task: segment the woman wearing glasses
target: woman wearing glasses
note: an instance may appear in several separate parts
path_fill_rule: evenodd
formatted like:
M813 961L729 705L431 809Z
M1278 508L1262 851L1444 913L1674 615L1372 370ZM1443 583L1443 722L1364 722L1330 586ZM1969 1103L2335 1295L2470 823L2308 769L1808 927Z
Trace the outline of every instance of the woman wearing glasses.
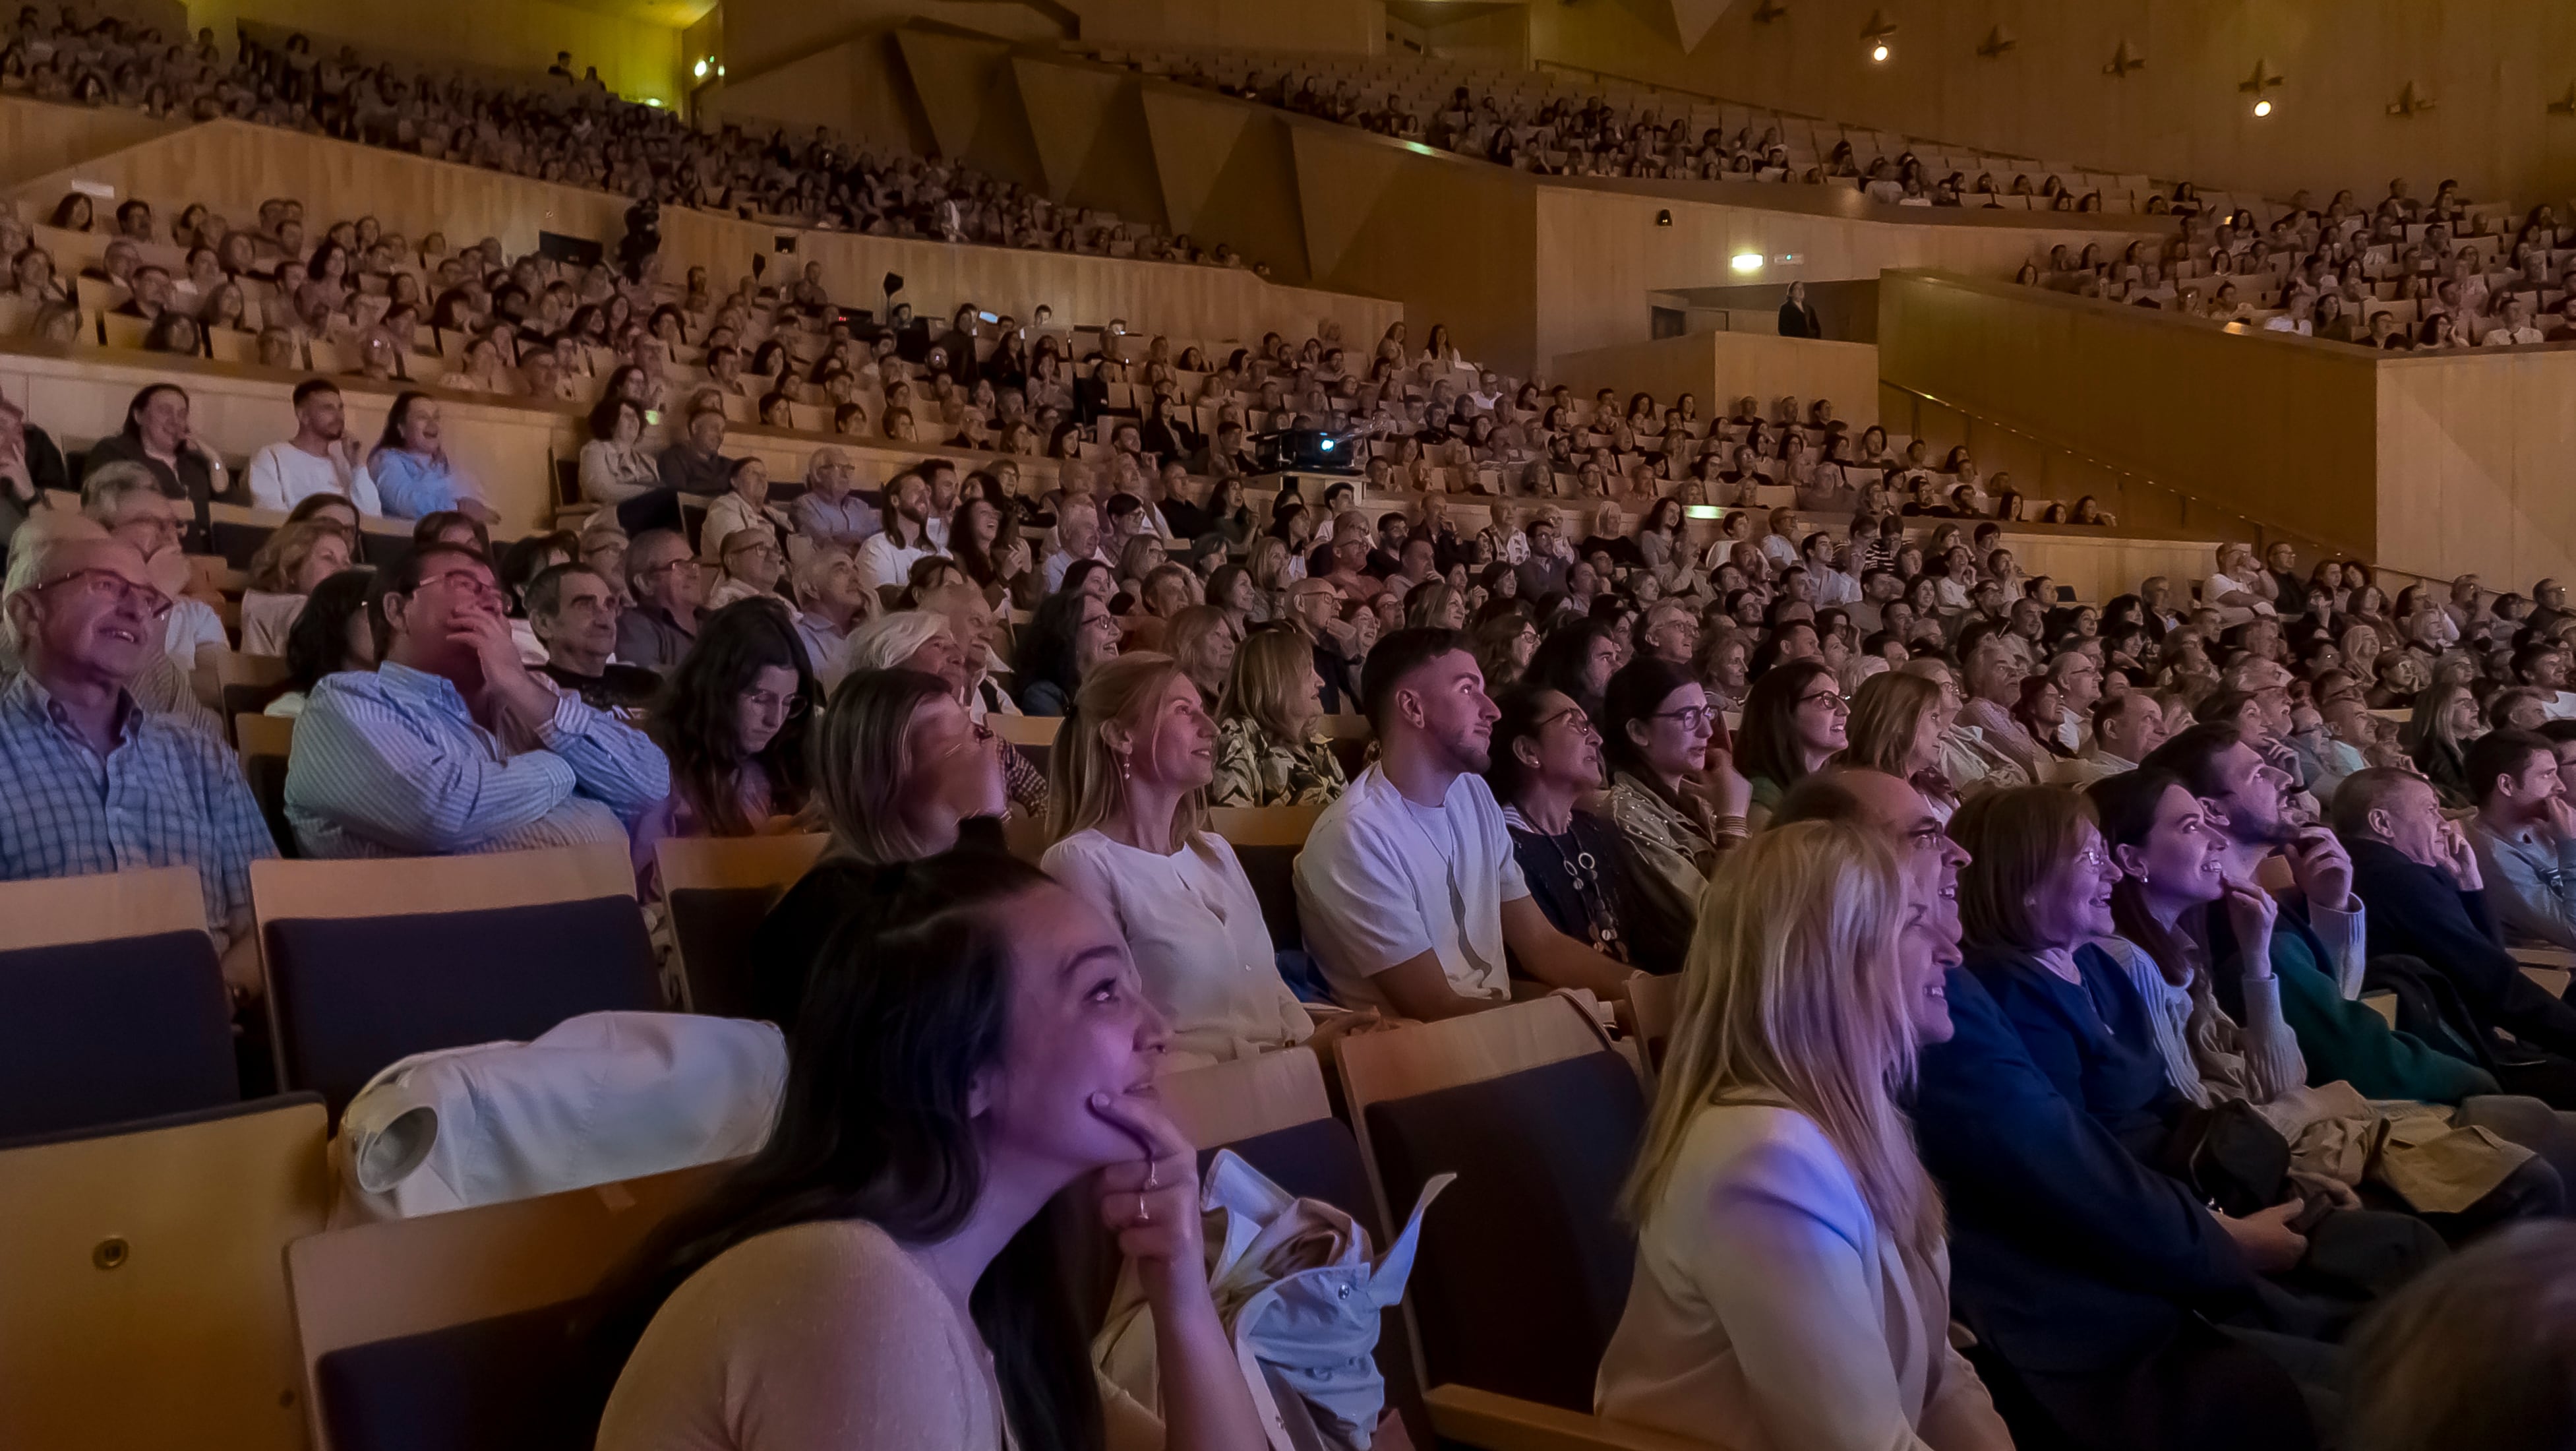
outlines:
M1849 711L1831 667L1811 657L1777 665L1759 675L1746 695L1737 745L1738 760L1751 785L1748 825L1758 831L1790 787L1846 748Z
M1622 863L1638 903L1630 933L1633 963L1652 972L1676 971L1689 944L1706 884L1724 852L1744 839L1752 787L1735 769L1725 749L1711 749L1722 725L1718 711L1688 668L1648 656L1623 667L1608 683L1601 722L1602 752L1612 772L1607 812L1620 834ZM1830 673L1819 676L1824 689L1833 687Z
M1603 816L1577 807L1604 789L1602 738L1579 704L1561 691L1525 684L1502 692L1495 700L1500 713L1492 728L1485 779L1502 808L1517 862L1539 908L1558 931L1618 962L1637 963L1631 935L1641 910L1629 877L1617 828Z
M708 615L692 648L674 671L646 726L671 761L672 792L666 804L639 827L636 838L639 866L650 863L653 845L663 836L749 836L779 829L804 806L809 791L807 737L821 693L782 609L763 600L745 600Z

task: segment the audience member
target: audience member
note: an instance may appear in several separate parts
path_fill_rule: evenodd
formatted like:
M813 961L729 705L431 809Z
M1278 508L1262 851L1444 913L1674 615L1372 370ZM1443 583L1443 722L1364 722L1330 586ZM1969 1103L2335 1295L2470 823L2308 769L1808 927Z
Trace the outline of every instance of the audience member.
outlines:
M2351 1451L2438 1451L2473 1446L2495 1451L2544 1451L2576 1441L2576 1411L2565 1391L2576 1362L2566 1307L2566 1287L2576 1276L2576 1227L2561 1222L2514 1225L2435 1267L2389 1298L2361 1325L2352 1342L2351 1396L2345 1445Z
M819 548L809 553L793 572L793 596L799 611L795 627L809 663L827 693L838 684L840 650L852 630L877 614L880 608L877 593L862 586L855 561L844 550Z
M1723 722L1688 669L1654 657L1632 661L1611 678L1600 725L1602 752L1611 773L1605 811L1619 830L1621 870L1637 906L1628 932L1633 951L1628 960L1653 972L1679 971L1719 857L1743 840L1751 789L1724 751L1712 747Z
M1317 1037L1307 1012L1279 974L1258 898L1229 844L1206 828L1204 790L1213 773L1214 728L1198 702L1196 687L1169 657L1144 653L1119 656L1088 676L1049 756L1049 834L1056 839L1041 862L1048 874L1103 912L1127 943L1148 1001L1171 1033L1168 1067L1177 1070L1287 1047ZM1347 1024L1361 1014L1335 1014L1335 1024Z
M857 468L840 448L828 445L817 449L808 459L805 486L789 510L794 531L821 547L845 553L857 550L885 528L878 510L856 494Z
M379 663L374 673L334 675L315 686L299 725L285 786L285 812L307 857L434 856L629 839L630 824L670 793L670 765L647 737L528 671L502 617L500 592L483 557L448 545L417 548L389 571L374 607Z
M675 668L687 652L700 627L707 588L705 577L685 537L675 530L650 530L634 539L627 553L628 583L632 601L617 618L615 657L628 664L665 673Z
M1370 653L1362 702L1379 744L1379 758L1320 817L1294 867L1297 899L1309 946L1341 1003L1426 1020L1459 1015L1509 1000L1507 963L1550 986L1587 987L1604 997L1623 997L1628 968L1559 933L1531 901L1498 806L1482 779L1495 712L1463 637L1449 632L1407 629L1388 636Z
M910 670L858 670L846 676L828 700L812 750L812 805L831 836L822 857L772 907L751 940L753 1014L793 1032L811 980L858 975L855 960L836 954L827 965L822 956L850 915L868 900L883 867L941 855L957 847L968 821L998 817L1008 808L996 744L977 733L946 680Z
M2547 738L2525 731L2500 728L2479 738L2467 750L2464 766L2476 814L2467 825L2481 879L2489 884L2487 902L2507 941L2576 949L2576 808L2571 806L2556 754Z
M1115 929L1092 904L1000 853L958 853L876 874L830 936L830 951L853 969L820 974L793 1036L780 1121L765 1148L660 1236L633 1272L609 1334L612 1350L634 1344L603 1415L597 1444L609 1451L666 1445L675 1427L758 1423L759 1438L806 1446L854 1439L886 1446L1103 1445L1155 1429L1100 1403L1087 1343L1057 1303L1066 1282L1038 1211L1079 1179L1141 1278L1153 1318L1161 1419L1174 1446L1257 1447L1264 1434L1206 1280L1194 1152L1149 1094L1167 1039Z
M738 602L757 600L784 606L786 602L777 590L785 569L782 550L774 534L764 528L750 527L736 529L726 537L721 556L721 575L708 596L707 609L719 610Z
M641 724L664 682L654 671L615 660L620 610L608 578L588 566L573 563L541 571L524 590L528 621L547 654L539 670L559 688L573 692L589 705L630 724Z
M347 433L343 400L338 388L326 379L301 381L292 392L297 429L289 440L264 446L252 459L247 475L251 501L257 507L286 510L317 494L336 494L347 498L364 514L385 514L374 481L369 477L365 446ZM419 510L398 517L417 517Z
M115 463L138 464L150 472L163 493L180 504L188 519L183 545L192 552L203 552L209 543L209 504L217 499L233 502L231 482L219 454L192 434L190 395L174 383L153 383L138 391L130 402L121 431L93 444L80 466L83 482L102 468Z
M338 524L314 520L282 526L271 534L252 557L240 610L241 648L243 655L283 656L286 639L311 590L322 581L351 567L351 540Z
M868 537L859 547L857 561L861 584L885 596L904 587L916 562L944 553L928 537L930 494L928 482L917 472L897 478L886 490L887 505L881 530Z
M1600 734L1576 703L1559 691L1521 684L1499 696L1485 777L1500 806L1518 866L1536 904L1556 931L1612 960L1633 965L1639 961L1631 927L1644 909L1628 877L1616 826L1581 805L1599 795L1605 782Z
M306 595L281 648L286 671L285 689L264 707L264 715L292 719L301 716L312 689L324 678L345 670L370 671L376 663L369 602L374 586L373 570L350 568L321 581Z
M229 649L230 635L216 610L204 600L181 592L192 580L192 569L182 551L186 528L178 502L170 498L140 464L112 463L88 472L82 488L82 514L144 557L153 582L168 598L161 645L176 669L184 675L198 667L203 651Z
M0 593L0 614L17 666L0 683L0 769L12 785L0 798L0 879L16 881L96 874L147 866L187 865L196 868L224 977L236 1005L260 994L262 977L251 917L249 863L275 854L275 844L238 764L216 738L141 706L128 687L159 653L160 618L170 607L134 546L87 528L61 525L20 531Z
M1275 626L1254 631L1238 648L1219 708L1211 804L1224 807L1323 806L1337 798L1349 783L1329 741L1318 737L1323 708L1310 646L1296 631Z
M1739 769L1750 784L1746 819L1755 830L1765 823L1787 790L1848 746L1847 727L1851 709L1841 693L1832 670L1820 660L1804 659L1777 665L1758 677L1746 699L1738 737Z
M1974 1369L1952 1344L1941 1197L1917 1157L1898 1095L1909 1081L1917 1047L1951 1036L1942 959L1952 951L1920 876L1901 870L1899 855L1860 826L1804 822L1773 829L1728 859L1691 950L1683 1012L1666 1045L1662 1086L1621 1205L1639 1231L1637 1268L1625 1311L1604 1355L1595 1402L1602 1415L1701 1441L1782 1446L1920 1446L1960 1451L2014 1445Z
M375 450L367 460L388 517L416 519L443 512L460 512L489 527L500 517L483 498L477 484L456 470L443 446L440 404L423 394L407 392L397 395Z
M1063 591L1045 599L1020 641L1014 664L1015 689L1021 708L1031 716L1066 715L1087 671L1119 654L1119 627L1106 599L1088 592Z

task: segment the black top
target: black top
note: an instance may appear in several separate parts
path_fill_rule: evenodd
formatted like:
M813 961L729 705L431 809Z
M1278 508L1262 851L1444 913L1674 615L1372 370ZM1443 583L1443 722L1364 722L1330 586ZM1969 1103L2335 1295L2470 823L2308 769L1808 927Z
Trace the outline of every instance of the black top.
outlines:
M2391 953L2419 958L2454 984L2491 1048L2495 1028L2508 1030L2523 1048L2576 1057L2576 1008L2532 982L2502 945L2483 892L2462 892L2448 872L2415 862L2394 847L2375 839L2348 837L2344 839L2353 864L2353 889L2367 910L2367 952L2372 958Z
M0 552L5 550L17 527L28 518L37 500L42 500L48 491L68 491L72 488L63 456L49 435L32 423L23 428L28 481L32 487L32 497L23 500L17 495L14 481L0 481Z
M824 949L864 898L879 867L844 856L826 856L809 869L772 907L754 934L750 946L752 1015L776 1024L793 1039L795 1021ZM960 826L961 844L980 840L996 851L1003 850L999 818L970 818Z
M1509 828L1516 860L1538 908L1557 931L1618 961L1658 972L1677 971L1680 961L1644 962L1637 958L1631 934L1636 915L1623 868L1618 830L1600 817L1577 810L1565 834L1550 836L1516 823Z
M608 663L600 676L585 676L549 662L540 668L554 683L577 694L585 704L610 713L631 724L641 721L662 685L662 677L654 670L618 663Z
M1804 306L1792 301L1784 301L1779 312L1779 335L1785 337L1818 338L1822 336L1819 318L1811 305Z
M166 496L192 505L193 518L185 532L183 547L189 553L209 553L210 504L215 498L211 472L202 455L192 450L180 453L176 468L148 455L139 439L119 432L96 441L84 458L82 469L83 480L109 462L136 462L151 470ZM37 429L28 428L31 469L35 463Z

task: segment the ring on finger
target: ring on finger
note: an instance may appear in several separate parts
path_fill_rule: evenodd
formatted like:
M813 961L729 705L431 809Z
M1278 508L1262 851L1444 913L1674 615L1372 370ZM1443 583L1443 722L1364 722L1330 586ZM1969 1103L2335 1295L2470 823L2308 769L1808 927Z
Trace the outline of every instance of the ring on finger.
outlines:
M1135 1223L1138 1227L1148 1226L1152 1223L1149 1204L1141 1192L1138 1197L1137 1216Z

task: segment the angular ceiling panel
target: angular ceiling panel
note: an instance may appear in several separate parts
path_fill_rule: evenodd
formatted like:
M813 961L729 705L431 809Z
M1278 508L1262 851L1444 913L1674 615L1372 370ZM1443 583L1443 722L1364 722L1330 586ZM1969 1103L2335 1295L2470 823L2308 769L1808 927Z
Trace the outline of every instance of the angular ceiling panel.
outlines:
M1387 190L1402 163L1403 155L1391 142L1344 138L1323 124L1292 126L1291 135L1300 204L1312 272L1318 277L1329 276Z
M1010 61L1031 126L1051 197L1061 202L1068 194L1085 163L1121 90L1134 83L1131 76L1103 69L1018 56Z
M944 157L961 160L971 147L984 112L993 71L1007 58L1008 50L1002 44L907 27L894 35L915 93Z
M1149 85L1141 93L1145 121L1170 223L1176 231L1190 231L1255 111L1242 102L1209 100Z

